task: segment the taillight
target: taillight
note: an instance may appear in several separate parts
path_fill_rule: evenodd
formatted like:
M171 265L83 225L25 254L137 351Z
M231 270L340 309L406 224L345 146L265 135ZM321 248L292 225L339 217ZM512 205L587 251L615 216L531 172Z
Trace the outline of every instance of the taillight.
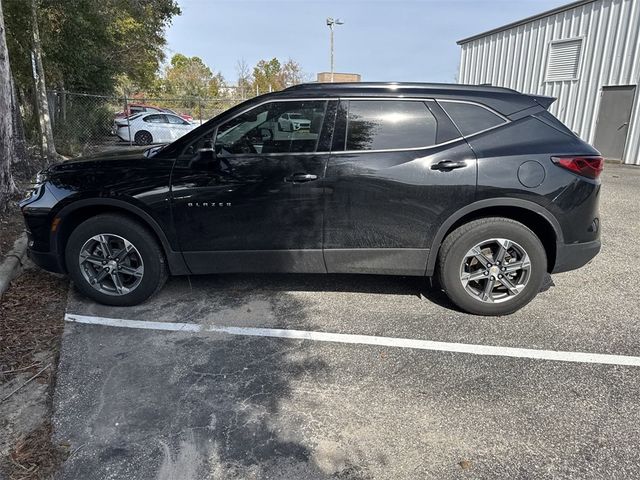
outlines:
M585 177L593 179L597 179L603 170L604 164L604 159L599 156L590 156L588 157L580 156L574 157L551 157L552 161L559 166Z

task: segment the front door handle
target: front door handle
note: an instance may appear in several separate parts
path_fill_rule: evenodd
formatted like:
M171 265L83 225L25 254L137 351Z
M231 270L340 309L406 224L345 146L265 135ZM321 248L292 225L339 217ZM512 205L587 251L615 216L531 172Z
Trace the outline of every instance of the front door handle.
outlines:
M291 176L285 178L285 181L290 182L296 183L300 183L312 181L317 180L317 175L304 173L296 173L296 174L289 175Z
M454 169L466 167L467 165L466 161L455 161L445 160L437 163L431 166L431 170L435 170L447 172Z

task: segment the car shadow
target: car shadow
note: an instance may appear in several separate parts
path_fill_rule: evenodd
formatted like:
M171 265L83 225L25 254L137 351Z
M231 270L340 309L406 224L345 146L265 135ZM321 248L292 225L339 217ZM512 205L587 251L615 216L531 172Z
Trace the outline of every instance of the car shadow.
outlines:
M213 283L219 288L225 288L254 290L259 289L274 292L321 292L396 295L402 295L430 302L440 307L453 311L463 313L448 297L439 284L435 277L399 276L356 274L221 274L215 275L189 276L189 283L196 286L202 282ZM555 286L551 275L546 274L539 293L545 292Z

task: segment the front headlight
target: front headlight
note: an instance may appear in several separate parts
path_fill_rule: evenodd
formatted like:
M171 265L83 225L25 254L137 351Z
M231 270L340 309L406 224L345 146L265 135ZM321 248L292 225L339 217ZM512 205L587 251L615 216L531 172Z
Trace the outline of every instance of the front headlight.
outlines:
M43 170L44 171L39 171L36 175L34 183L32 183L31 187L27 190L26 195L24 200L35 199L33 198L38 198L44 187L44 183L45 183L48 177L47 172Z
M48 176L46 171L44 170L40 171L36 174L35 182L35 185L40 185L44 183L47 180Z

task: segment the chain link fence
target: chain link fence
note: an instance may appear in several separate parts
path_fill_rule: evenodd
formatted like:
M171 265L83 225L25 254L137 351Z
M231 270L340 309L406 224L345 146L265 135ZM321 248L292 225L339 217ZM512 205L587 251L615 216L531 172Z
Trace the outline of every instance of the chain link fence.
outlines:
M213 98L156 98L136 96L132 98L112 96L106 96L60 91L48 91L49 107L56 149L60 154L70 157L92 154L121 148L134 144L135 140L132 134L125 135L124 139L117 136L115 125L116 120L127 125L133 125L134 120L127 120L137 113L173 113L192 124L199 125L244 100L233 95Z

